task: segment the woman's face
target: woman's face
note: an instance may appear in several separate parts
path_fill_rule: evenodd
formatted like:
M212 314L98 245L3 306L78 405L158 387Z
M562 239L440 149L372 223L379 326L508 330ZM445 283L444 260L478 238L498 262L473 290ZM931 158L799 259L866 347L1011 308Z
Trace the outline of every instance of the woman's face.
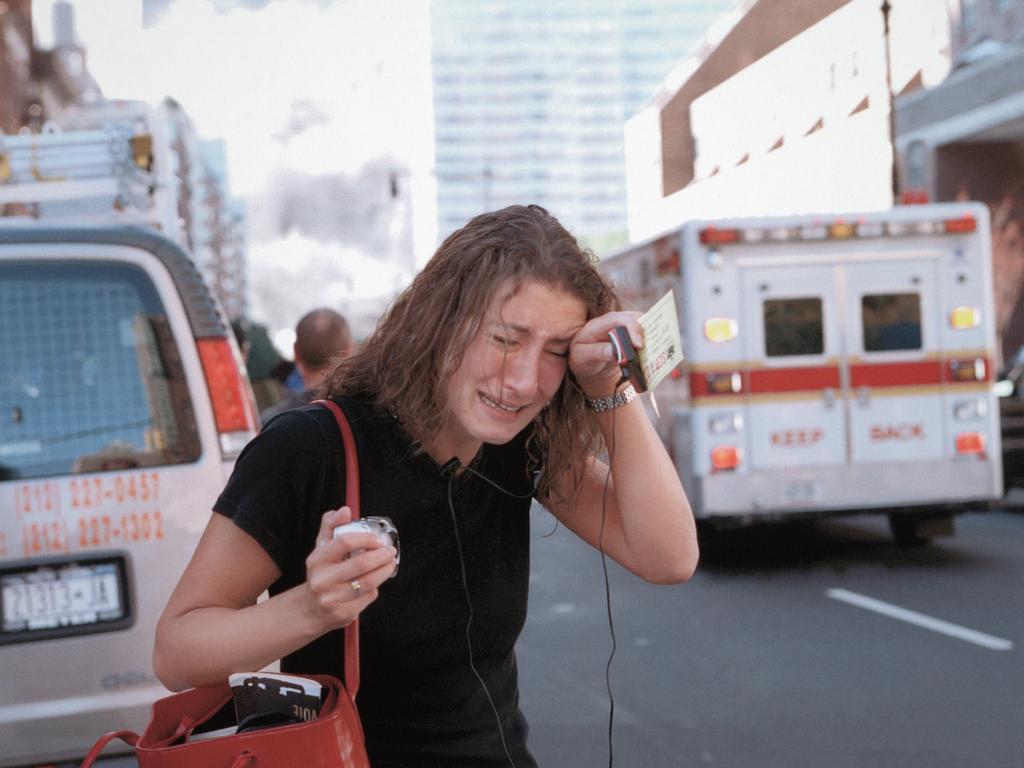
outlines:
M528 279L512 294L508 285L497 292L476 335L467 349L460 365L448 382L447 393L452 415L431 451L441 464L456 455L465 463L477 452L481 443L504 444L526 427L556 393L567 371L569 344L586 322L586 307L580 299L546 283Z

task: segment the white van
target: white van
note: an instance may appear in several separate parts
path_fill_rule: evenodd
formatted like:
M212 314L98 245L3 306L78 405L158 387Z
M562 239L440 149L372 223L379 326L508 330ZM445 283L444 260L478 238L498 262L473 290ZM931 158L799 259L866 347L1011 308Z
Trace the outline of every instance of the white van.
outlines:
M235 341L223 314L189 257L173 242L142 228L0 227L0 669L0 767L78 758L107 730L143 728L150 704L166 692L151 671L154 626L210 515L211 506L231 470L234 459L258 428L251 392Z

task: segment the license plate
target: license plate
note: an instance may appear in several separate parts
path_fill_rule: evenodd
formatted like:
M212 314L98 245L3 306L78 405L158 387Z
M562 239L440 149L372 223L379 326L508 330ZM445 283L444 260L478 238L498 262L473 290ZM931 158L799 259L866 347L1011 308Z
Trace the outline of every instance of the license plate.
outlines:
M50 562L0 569L0 644L105 631L126 626L131 622L124 559L119 556L105 558Z

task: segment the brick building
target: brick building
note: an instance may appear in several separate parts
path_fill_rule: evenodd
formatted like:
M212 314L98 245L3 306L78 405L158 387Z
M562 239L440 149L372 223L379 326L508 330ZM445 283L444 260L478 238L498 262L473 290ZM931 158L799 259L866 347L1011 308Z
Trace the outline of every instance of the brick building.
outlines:
M992 213L994 270L996 277L996 306L1004 360L1010 360L1024 342L1024 138L1024 5L1018 0L950 0L952 72L935 88L919 91L896 100L896 138L900 161L899 183L905 193L934 200L976 199L988 204Z
M33 40L31 12L31 0L7 0L0 3L0 133L13 133L28 122L34 97L32 88Z

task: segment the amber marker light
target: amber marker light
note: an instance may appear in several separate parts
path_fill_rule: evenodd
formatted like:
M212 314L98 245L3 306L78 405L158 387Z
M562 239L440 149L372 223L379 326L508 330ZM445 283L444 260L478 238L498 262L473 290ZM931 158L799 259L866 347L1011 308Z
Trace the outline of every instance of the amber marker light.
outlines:
M832 239L847 239L851 238L855 235L856 231L854 226L842 221L838 221L830 225L829 230L829 237Z
M725 317L714 317L706 320L704 327L704 331L706 338L713 342L722 342L734 339L738 333L738 324L734 319Z
M958 330L974 328L980 324L981 314L977 308L966 306L957 306L952 309L950 313L949 319L951 327Z
M965 360L949 360L949 367L950 377L952 381L981 381L985 379L987 375L987 367L986 360L982 358L976 358Z
M737 394L741 392L743 387L741 374L738 372L715 372L705 374L705 379L709 394Z

